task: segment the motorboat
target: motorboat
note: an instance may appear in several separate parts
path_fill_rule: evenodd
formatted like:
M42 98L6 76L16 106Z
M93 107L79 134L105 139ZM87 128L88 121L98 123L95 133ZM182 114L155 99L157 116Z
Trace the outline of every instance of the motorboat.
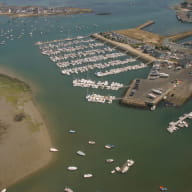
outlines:
M114 159L106 159L107 164L108 163L110 163L114 162Z
M113 174L117 171L115 170L113 170L112 169L111 174Z
M5 188L0 191L1 192L6 192L8 190Z
M111 144L106 144L105 147L106 149L110 149L115 147L115 145Z
M69 133L76 133L76 131L71 129L70 131L69 129Z
M88 174L84 174L83 177L85 178L89 178L93 177L93 174L87 173Z
M127 160L127 164L130 168L135 162L133 160Z
M76 153L81 156L85 156L86 154L82 151L78 150Z
M78 169L78 167L74 166L69 166L68 165L67 170L74 171Z
M96 142L91 140L87 142L89 143L87 144L92 144L92 145L96 143Z

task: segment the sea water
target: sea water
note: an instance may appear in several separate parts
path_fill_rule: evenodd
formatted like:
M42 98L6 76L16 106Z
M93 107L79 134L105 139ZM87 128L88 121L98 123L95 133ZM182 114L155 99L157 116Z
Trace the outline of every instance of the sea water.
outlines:
M8 5L35 5L58 6L69 6L91 8L96 12L110 12L111 15L101 16L90 14L63 16L19 18L14 19L4 16L0 18L2 34L1 41L7 37L5 45L0 46L0 66L9 68L22 77L36 85L35 99L40 107L42 115L48 124L48 128L54 144L60 150L56 155L56 160L48 167L28 177L9 188L9 192L62 192L65 186L69 186L76 192L152 192L159 191L159 185L165 185L170 191L179 192L192 192L192 186L192 158L191 147L192 121L189 129L182 129L171 135L166 131L169 121L175 121L180 115L191 111L192 102L188 101L182 107L172 108L166 108L161 104L156 111L152 111L123 106L117 101L110 105L104 104L89 103L85 99L86 94L94 91L90 89L72 87L72 80L78 76L63 76L54 63L49 60L47 56L41 55L39 48L33 44L38 41L44 41L86 35L97 32L124 29L137 26L149 20L155 20L156 24L145 29L163 35L168 35L185 31L191 29L191 25L178 22L175 16L175 11L169 8L179 2L179 0L154 0L93 0L75 0L71 1L63 0L42 0L38 1L18 0L0 0ZM129 72L102 78L101 80L117 81L126 84L135 78L146 78L149 68L141 70ZM114 167L123 164L129 157L135 161L135 165L125 174L113 174L109 173ZM116 92L110 91L94 90L96 93L122 96L125 89ZM79 166L78 172L69 172L66 168L71 165ZM115 149L105 150L104 145L109 143L115 144ZM85 158L76 155L76 150L83 150L86 154ZM98 80L91 71L80 76L89 77ZM81 175L91 172L94 178L84 179ZM114 158L115 162L111 164L104 163L106 158ZM96 145L88 145L88 140L96 140ZM71 129L77 130L74 135L67 132ZM3 34L9 30L9 34ZM14 36L12 41L10 35Z

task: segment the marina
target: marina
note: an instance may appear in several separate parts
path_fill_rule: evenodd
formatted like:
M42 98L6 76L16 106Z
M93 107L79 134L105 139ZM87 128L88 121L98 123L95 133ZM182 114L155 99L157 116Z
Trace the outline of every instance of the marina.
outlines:
M107 46L105 44L87 36L79 38L78 37L70 39L64 39L60 41L55 40L50 43L48 42L44 44L43 42L35 44L40 46L41 53L48 56L52 62L55 62L57 66L61 69L61 73L67 75L76 74L86 72L90 70L98 69L102 69L111 67L121 65L131 64L137 61L135 58L125 58L128 56L127 53L121 52L116 50L116 48ZM97 72L96 75L99 76L103 76L111 74L115 74L127 71L134 70L146 67L147 66L142 63L131 66L120 68L112 69L108 72Z

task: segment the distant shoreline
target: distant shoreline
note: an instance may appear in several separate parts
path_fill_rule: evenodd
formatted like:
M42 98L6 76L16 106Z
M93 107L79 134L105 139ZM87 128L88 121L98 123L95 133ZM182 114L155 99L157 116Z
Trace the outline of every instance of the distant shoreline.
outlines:
M82 8L64 7L57 7L51 8L51 7L33 6L0 6L0 15L5 15L15 17L30 17L45 16L64 15L71 15L89 13L93 13L93 10L91 9Z
M184 1L177 5L172 8L175 10L176 10L176 17L179 21L188 23L192 23L192 0L184 0Z
M34 101L32 91L29 85L22 80L8 72L8 73L0 69L0 102L1 106L0 113L0 152L1 156L0 161L0 189L10 186L43 169L53 162L54 159L52 154L49 152L49 148L52 146L52 142L51 137L47 128L46 124L41 115ZM24 114L25 118L20 121L15 121L15 114ZM10 91L13 92L13 97L10 97ZM18 100L15 104L15 97Z

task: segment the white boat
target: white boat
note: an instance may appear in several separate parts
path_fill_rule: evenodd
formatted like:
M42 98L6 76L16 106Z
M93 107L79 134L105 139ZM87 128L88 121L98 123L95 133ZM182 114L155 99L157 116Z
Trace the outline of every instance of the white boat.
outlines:
M113 174L117 171L115 170L113 170L112 169L111 174Z
M60 151L56 148L51 147L49 150L51 152L55 152Z
M133 160L127 160L127 164L130 168L135 162Z
M82 150L81 152L80 150L76 152L77 154L81 156L85 156L86 155Z
M71 188L67 187L65 187L64 190L64 192L74 192Z
M110 149L115 147L115 145L111 144L106 144L105 147L106 149Z
M69 166L68 165L67 170L74 171L78 169L78 167L74 166Z
M106 159L107 164L108 163L110 163L114 162L114 159Z
M92 144L92 145L96 143L95 141L90 141L92 140L88 141L88 144Z
M0 191L1 192L6 192L8 190L5 188Z
M125 166L123 166L120 171L121 173L125 173L129 170L129 166L127 165Z
M76 131L71 129L70 131L69 129L69 133L76 133Z
M93 177L93 175L89 173L85 174L82 176L85 178L89 178Z

